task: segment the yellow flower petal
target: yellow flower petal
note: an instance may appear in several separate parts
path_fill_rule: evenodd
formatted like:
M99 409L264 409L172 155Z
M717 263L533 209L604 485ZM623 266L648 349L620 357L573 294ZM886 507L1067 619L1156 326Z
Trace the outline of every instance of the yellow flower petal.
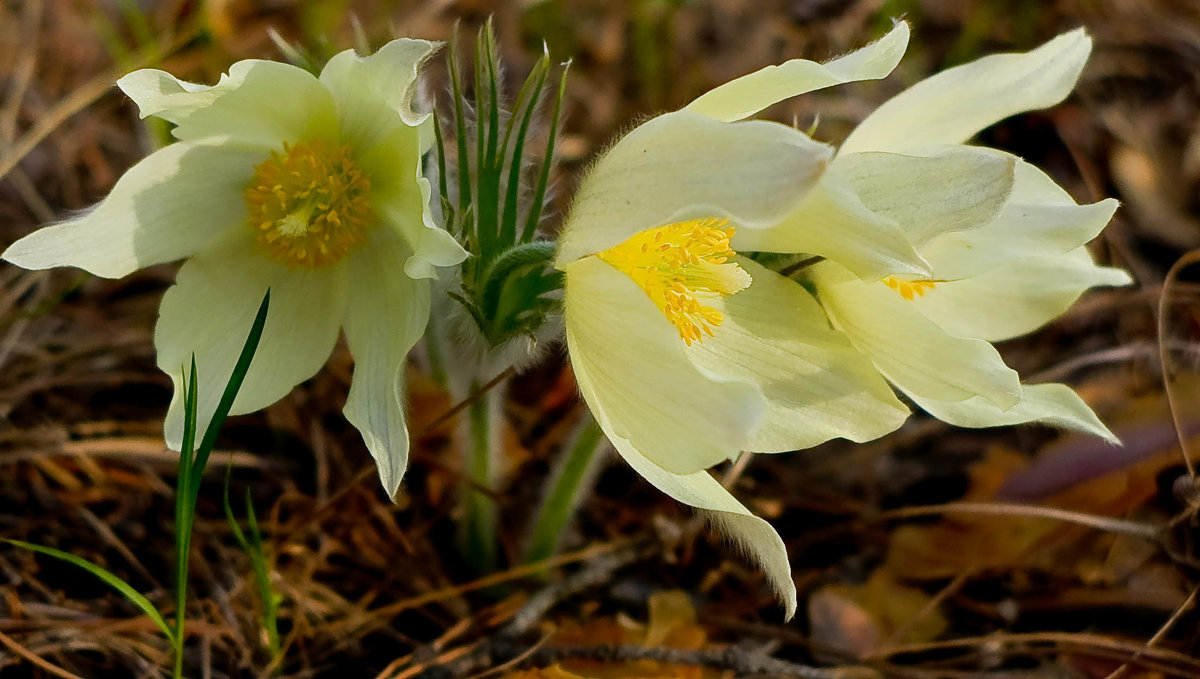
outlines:
M375 246L356 253L347 263L349 294L343 323L347 343L356 364L344 411L347 420L359 430L378 468L382 485L390 498L395 496L407 466L409 442L404 409L407 354L423 334L429 317L430 292L428 283L410 278L397 264L409 255L408 249L397 236L379 238Z
M1017 404L1004 411L981 397L949 402L910 395L921 407L939 419L956 426L974 428L1005 426L1030 423L1040 423L1080 431L1097 436L1115 444L1120 442L1099 419L1087 404L1071 389L1064 384L1050 383L1048 384L1022 385L1021 397Z
M908 393L941 400L952 401L979 396L1003 409L1016 405L1022 391L1017 374L1006 366L994 348L984 340L957 338L947 333L926 317L904 296L880 282L869 283L856 280L850 272L830 261L813 267L813 279L816 283L820 300L836 327L842 331L859 350L865 353L888 380Z
M843 335L830 328L818 303L799 285L743 257L737 262L751 274L754 282L745 291L711 302L725 317L715 335L689 347L690 358L707 371L759 384L767 403L764 419L756 430L749 448L756 452L784 452L808 448L836 437L860 442L875 439L898 428L910 414L866 357L854 349Z
M158 366L171 377L176 389L165 422L166 443L176 450L182 441L183 413L182 382L194 353L198 371L198 439L202 437L225 387L265 292L271 289L271 303L260 344L230 413L242 414L263 408L285 396L295 385L315 374L327 359L337 339L346 297L345 273L340 266L321 269L294 269L255 254L248 230L204 250L183 263L175 284L163 296L154 338Z
M1118 206L1117 200L1107 199L1088 205L1076 205L1072 197L1041 170L1017 158L1012 195L997 217L982 227L970 230L941 234L922 247L922 253L931 264L936 278L951 280L975 276L1031 255L1061 255L1077 248L1096 237L1113 216ZM1006 156L1003 152L987 150L995 154Z
M142 117L155 116L176 124L174 135L179 139L192 141L206 139L266 149L279 148L285 140L293 142L316 138L331 140L337 133L337 113L333 99L316 77L301 68L282 63L260 60L245 60L234 63L216 86L212 87L183 82L162 71L150 69L136 71L118 79L117 86L138 104Z
M772 228L739 230L733 241L734 250L789 253L804 253L821 256L839 263L865 280L876 280L894 273L929 274L931 269L895 221L871 210L864 204L848 179L837 169L836 162L796 208Z
M684 109L726 122L744 119L778 102L810 91L854 81L879 79L887 76L895 67L907 47L909 32L907 24L901 21L885 36L872 44L823 64L803 59L793 59L778 65L772 65L724 84L700 96Z
M368 149L391 134L392 128L399 124L412 128L419 126L430 114L415 112L412 105L418 71L438 47L435 43L412 39L397 39L386 44L370 56L360 56L353 50L346 50L331 58L320 74L320 81L332 94L337 106L338 116L343 141L357 147Z
M144 267L190 256L215 237L245 222L246 208L240 194L263 154L259 151L198 144L177 143L155 152L127 171L99 205L77 217L38 230L13 243L1 257L28 270L73 265L105 278L118 278Z
M884 151L900 152L929 146L962 143L986 127L1017 113L1049 107L1062 101L1073 88L1090 53L1092 41L1082 28L1063 34L1031 52L987 56L964 65L943 71L920 82L883 104L856 128L842 145L841 152Z
M778 534L768 523L752 514L706 471L697 471L685 474L673 473L652 462L627 440L618 436L609 435L609 439L622 457L644 478L661 491L678 501L701 510L714 523L721 533L731 539L762 568L777 597L784 603L786 620L794 615L797 605L797 596L786 548ZM592 410L603 427L602 412Z
M597 257L586 257L567 266L564 303L567 346L581 393L609 438L624 438L657 465L673 473L685 474L697 471L733 457L745 448L764 407L761 391L748 382L705 373L691 363L677 332L633 280Z
M919 249L932 238L945 232L970 230L991 222L1000 213L1011 193L1014 180L1014 158L971 147L953 146L929 150L928 155L921 156L875 152L840 154L834 161L831 170L847 177L864 204L874 212L897 223L909 241Z
M1085 247L1066 254L1033 254L973 277L936 284L936 288L911 301L912 306L952 335L996 342L1031 332L1064 313L1085 290L1097 286L1122 286L1132 282L1127 272L1119 269L1096 266Z
M700 217L727 217L740 231L773 226L794 208L820 176L833 150L784 125L760 121L724 124L690 112L682 111L659 116L636 128L600 158L579 187L562 234L556 265L560 268L577 259L609 249L643 230Z

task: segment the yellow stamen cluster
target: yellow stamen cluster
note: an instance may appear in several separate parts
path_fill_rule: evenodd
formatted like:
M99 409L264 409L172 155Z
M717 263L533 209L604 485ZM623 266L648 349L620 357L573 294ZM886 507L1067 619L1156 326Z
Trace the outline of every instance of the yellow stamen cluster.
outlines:
M256 166L254 175L244 191L249 223L256 233L256 240L271 258L292 266L316 268L337 262L362 241L375 220L368 197L371 186L369 178L357 168L350 155L351 147L317 140L285 145L282 152L273 151L268 159Z
M722 324L723 316L718 310L700 303L700 298L712 298L731 295L748 287L752 281L750 275L736 263L727 261L736 254L729 246L735 230L725 219L705 218L670 224L638 233L621 244L600 253L599 257L634 280L677 329L682 340L688 345L702 340L705 334L712 336L714 328Z
M913 300L914 296L921 297L925 295L926 291L934 289L939 281L925 279L909 280L901 280L894 277L887 277L881 280L889 287L897 291L906 300Z

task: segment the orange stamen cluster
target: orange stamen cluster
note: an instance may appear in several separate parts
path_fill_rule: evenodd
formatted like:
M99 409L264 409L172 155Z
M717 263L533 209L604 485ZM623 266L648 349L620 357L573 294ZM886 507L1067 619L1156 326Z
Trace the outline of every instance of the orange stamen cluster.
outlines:
M337 262L362 241L375 220L368 198L371 182L350 157L351 147L314 140L295 144L284 144L283 152L273 151L268 159L256 166L254 175L244 191L249 223L256 233L256 240L272 259L297 267L317 268Z
M640 232L619 245L600 253L599 257L627 275L637 283L678 331L681 339L687 344L702 341L705 335L713 336L713 329L721 324L724 318L720 311L701 303L700 299L731 295L750 286L751 277L744 269L729 260L737 254L729 246L735 230L725 219L705 218L670 224Z
M925 279L909 280L901 280L891 276L881 279L887 286L897 291L906 300L911 300L915 297L923 297L927 290L934 289L939 281Z

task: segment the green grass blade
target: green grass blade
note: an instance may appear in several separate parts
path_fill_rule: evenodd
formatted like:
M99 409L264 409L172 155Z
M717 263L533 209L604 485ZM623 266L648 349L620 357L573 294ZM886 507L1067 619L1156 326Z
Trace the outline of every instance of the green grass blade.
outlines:
M140 609L144 614L151 618L169 640L174 641L174 635L170 627L150 601L122 579L100 566L78 556L56 549L13 539L4 540L17 547L52 557L79 567L111 587Z
M269 649L273 660L280 655L280 641L278 629L278 610L282 598L275 590L270 580L267 554L263 544L262 536L250 497L250 490L246 488L246 497L247 521L251 537L251 561L256 583L264 608L263 624L267 633Z
M229 496L231 473L231 466L227 466L223 494L223 507L227 522L236 541L250 561L259 597L263 607L262 626L267 636L269 653L273 662L279 655L280 649L278 627L278 612L280 597L271 585L267 558L256 516L254 511L249 488L246 489L247 524L250 531L249 539L241 528L232 508Z
M528 242L532 240L539 225L551 169L558 131L561 124L561 111L566 89L566 85L570 62L564 64L550 120L548 140L540 174L534 192L525 226L521 236L521 242Z
M176 612L175 616L176 644L181 643L186 615L187 569L192 523L192 509L186 501L192 483L198 395L196 362L193 354L187 379L184 384L184 432L178 464L175 505L174 577Z
M538 107L548 74L550 64L548 55L544 54L542 58L538 60L518 95L517 102L510 120L509 131L512 131L512 122L521 113L513 148L509 149L507 136L505 141L504 152L510 159L503 215L501 221L501 241L509 245L517 241L517 229L519 194L521 183L521 170L523 161L525 142L534 114Z
M200 479L215 444L220 429L226 419L249 368L260 341L267 316L270 299L269 288L261 303L249 333L224 391L197 451L193 469L193 481L188 499L190 507L194 508L199 493Z
M457 160L459 185L458 190L459 214L465 215L471 201L472 187L469 163L467 134L463 102L464 95L460 79L460 72L457 57L458 50L457 46L458 26L456 22L450 41L449 58L449 67L454 105L454 114L455 130L458 156Z
M485 269L497 251L499 198L498 175L493 169L496 142L494 130L498 129L499 110L489 105L495 98L496 82L488 79L492 70L488 66L488 24L477 35L476 47L474 103L476 112L476 170L475 174L476 188L474 200L475 230L479 249L477 253L479 270Z
M438 169L438 187L440 202L443 208L443 221L447 230L457 237L461 237L461 234L456 233L453 208L450 203L448 181L446 173L447 167L441 119L436 110L432 116L435 129L435 139Z

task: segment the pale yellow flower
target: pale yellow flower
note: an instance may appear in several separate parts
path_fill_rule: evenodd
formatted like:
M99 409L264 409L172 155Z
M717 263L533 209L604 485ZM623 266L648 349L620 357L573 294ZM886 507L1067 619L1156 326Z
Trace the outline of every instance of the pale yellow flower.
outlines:
M833 149L788 126L763 121L725 122L696 106L656 117L636 128L601 156L582 181L562 232L556 265L565 273L565 330L570 357L582 395L616 450L657 488L704 511L760 563L791 615L796 601L785 549L774 529L748 512L705 469L745 451L778 452L806 448L837 436L863 442L896 429L909 414L867 359L831 328L815 298L798 286L741 254L739 243L771 238L823 180ZM903 25L864 51L815 68L829 79L881 77L890 72L906 45L907 28ZM920 260L897 228L894 243L877 246L863 230L864 250Z
M832 320L893 384L932 414L954 425L976 427L1040 421L1112 437L1079 396L1063 384L1023 385L990 343L1030 332L1060 314L1089 286L1128 284L1125 271L1095 266L1083 245L1099 233L1118 205L1111 199L1080 207L1044 173L1013 155L964 143L980 130L1015 113L1051 106L1063 100L1073 87L1090 52L1090 39L1082 29L1065 34L1026 54L993 55L932 76L880 106L844 141L820 182L779 228L740 234L734 248L784 252L807 252L826 258L804 275ZM736 120L792 95L857 78L855 73L837 77L813 62L792 62L744 76L709 93L688 107L719 120ZM865 49L842 59L860 62Z
M175 393L164 425L167 442L177 448L182 438L183 372L194 351L198 368L198 422L209 421L264 293L271 288L271 306L259 348L231 413L243 413L266 407L317 372L328 357L342 329L357 364L345 409L346 417L361 431L389 494L396 491L407 462L408 442L403 405L405 358L427 323L434 267L458 264L466 254L450 235L434 226L429 207L430 185L421 175L421 156L432 144L433 121L411 107L418 69L436 46L421 40L395 40L367 59L347 50L331 59L318 77L294 66L252 59L235 63L215 87L183 82L160 70L140 70L123 77L117 85L138 104L143 117L154 116L173 123L177 142L155 152L126 172L103 201L82 215L33 233L10 246L2 257L27 269L74 266L104 277L120 277L152 264L187 258L163 299L155 334L158 365L173 378Z

